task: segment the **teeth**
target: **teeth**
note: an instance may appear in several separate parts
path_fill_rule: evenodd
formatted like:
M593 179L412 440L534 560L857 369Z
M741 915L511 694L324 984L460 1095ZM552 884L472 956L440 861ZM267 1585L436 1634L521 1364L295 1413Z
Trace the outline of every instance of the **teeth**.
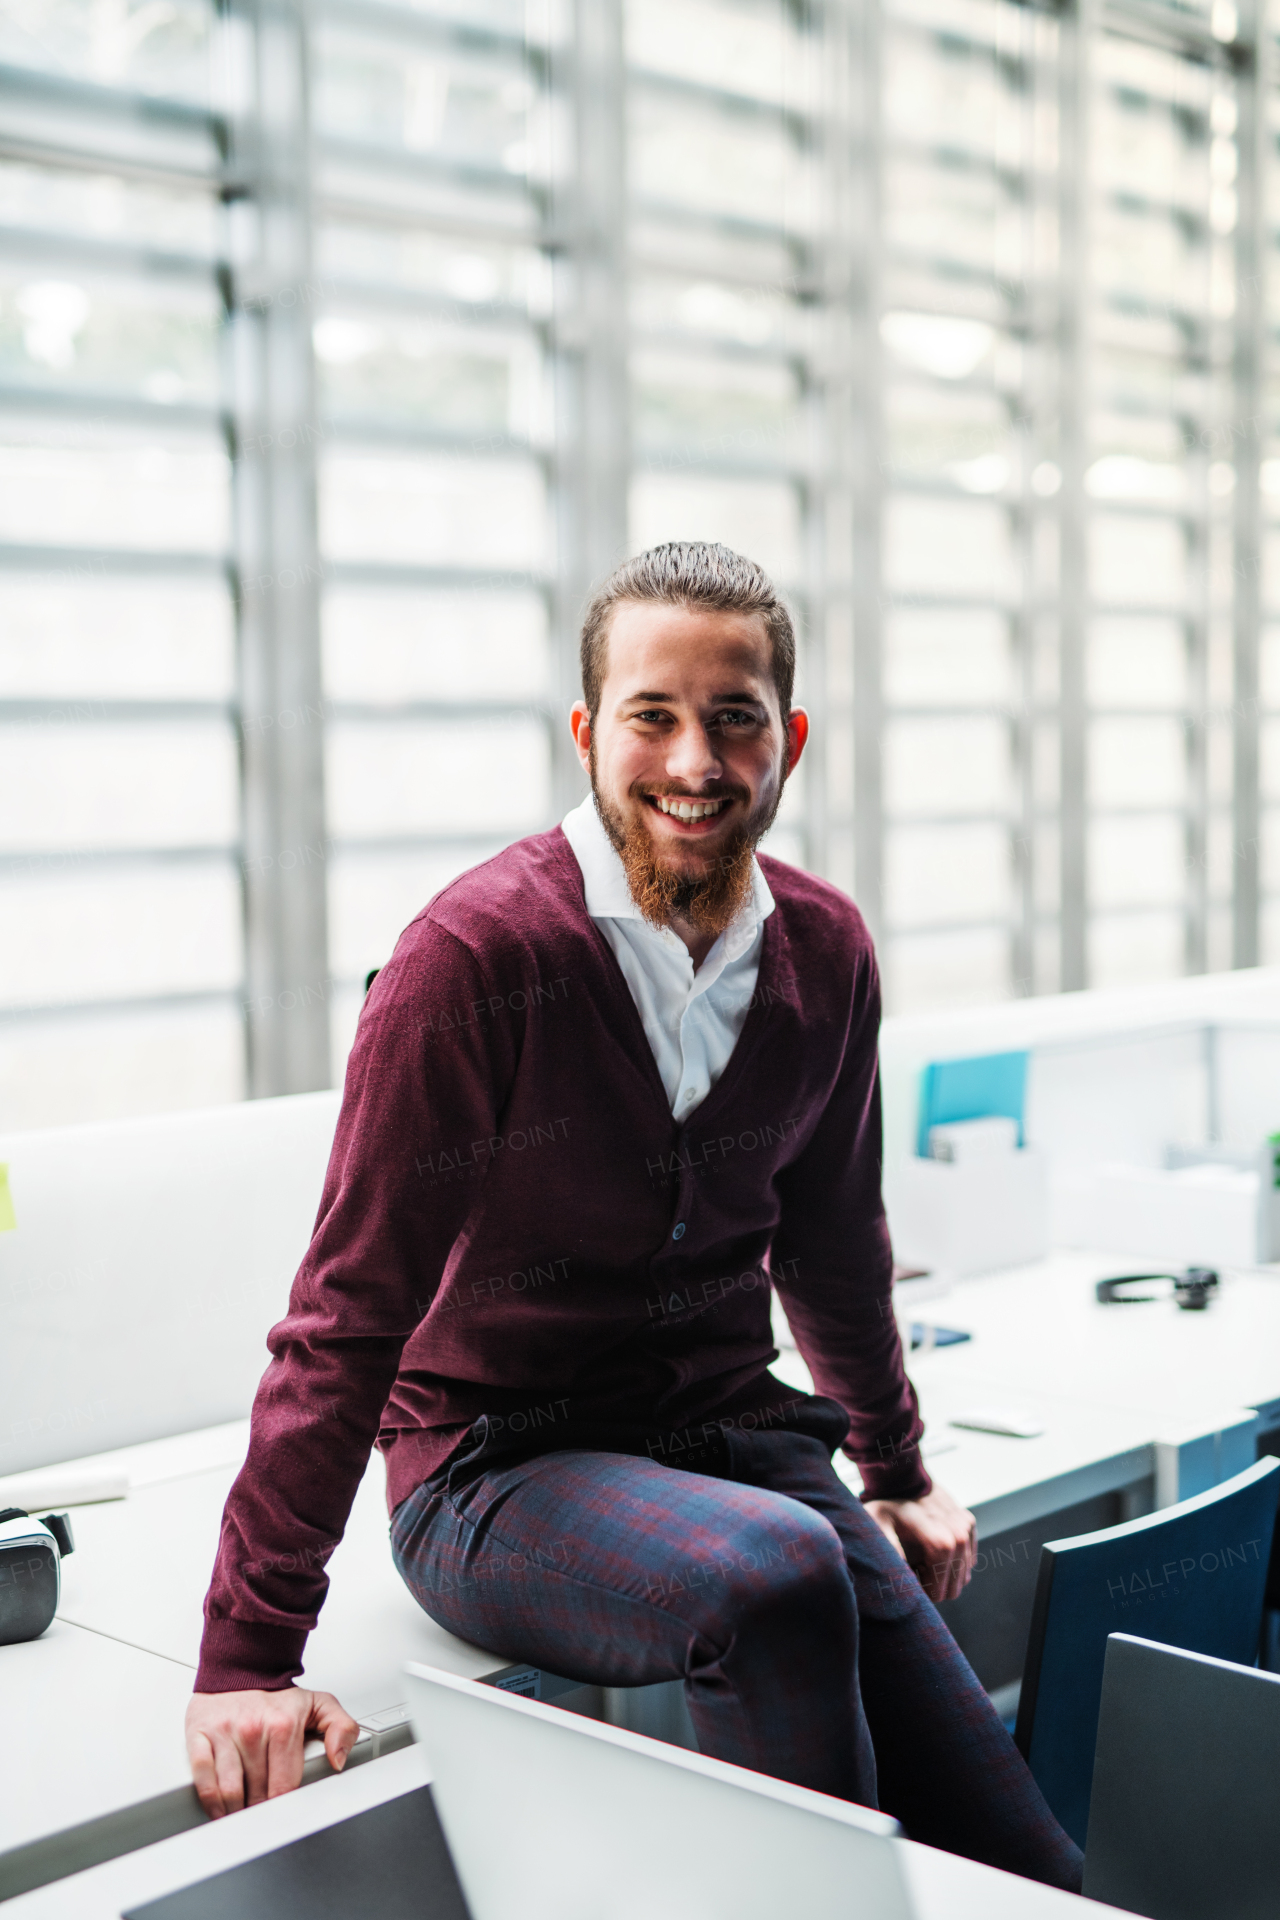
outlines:
M723 799L717 799L704 802L692 802L678 797L656 796L659 807L663 812L688 821L696 820L716 814L725 803Z

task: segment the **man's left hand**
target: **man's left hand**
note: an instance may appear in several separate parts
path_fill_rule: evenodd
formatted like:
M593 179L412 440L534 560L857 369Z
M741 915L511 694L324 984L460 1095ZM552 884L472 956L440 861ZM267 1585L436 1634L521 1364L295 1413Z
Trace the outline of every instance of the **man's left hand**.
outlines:
M972 1574L976 1553L976 1522L973 1514L962 1508L943 1488L936 1486L919 1500L867 1500L863 1505L917 1574L926 1593L936 1604L956 1597L964 1588Z

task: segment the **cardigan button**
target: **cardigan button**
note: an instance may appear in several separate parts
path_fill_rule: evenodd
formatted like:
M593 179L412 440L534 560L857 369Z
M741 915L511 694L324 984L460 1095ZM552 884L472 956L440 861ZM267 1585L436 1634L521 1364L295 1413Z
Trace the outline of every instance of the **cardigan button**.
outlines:
M675 1240L682 1238L686 1230L686 1224L682 1221L676 1223L672 1231L672 1238Z

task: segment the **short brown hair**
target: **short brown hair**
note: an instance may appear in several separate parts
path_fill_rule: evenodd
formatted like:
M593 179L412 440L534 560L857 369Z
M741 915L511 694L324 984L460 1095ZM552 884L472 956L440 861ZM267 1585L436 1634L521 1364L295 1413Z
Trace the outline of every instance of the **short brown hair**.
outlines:
M608 629L613 608L623 602L697 606L762 616L771 649L771 671L784 722L790 715L796 656L795 634L790 614L764 570L751 560L716 542L671 542L650 549L622 563L595 593L585 616L581 638L582 690L593 726L597 718L607 667Z

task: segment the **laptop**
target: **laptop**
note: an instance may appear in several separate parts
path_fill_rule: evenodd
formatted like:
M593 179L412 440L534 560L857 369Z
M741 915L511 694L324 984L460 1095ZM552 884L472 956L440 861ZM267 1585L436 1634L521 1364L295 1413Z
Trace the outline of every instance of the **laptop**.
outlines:
M785 1920L790 1914L835 1920L911 1920L914 1913L891 1818L495 1687L424 1666L410 1666L407 1683L412 1715L431 1781L233 1867L127 1911L123 1920L375 1920Z
M839 1920L911 1920L914 1911L893 1818L430 1667L413 1663L407 1670L408 1700L416 1736L425 1754L434 1803L472 1920L752 1920L777 1920L787 1914L839 1915Z
M1274 1920L1280 1905L1280 1675L1128 1635L1108 1636L1086 1848L1084 1891L1089 1898L1163 1920Z

